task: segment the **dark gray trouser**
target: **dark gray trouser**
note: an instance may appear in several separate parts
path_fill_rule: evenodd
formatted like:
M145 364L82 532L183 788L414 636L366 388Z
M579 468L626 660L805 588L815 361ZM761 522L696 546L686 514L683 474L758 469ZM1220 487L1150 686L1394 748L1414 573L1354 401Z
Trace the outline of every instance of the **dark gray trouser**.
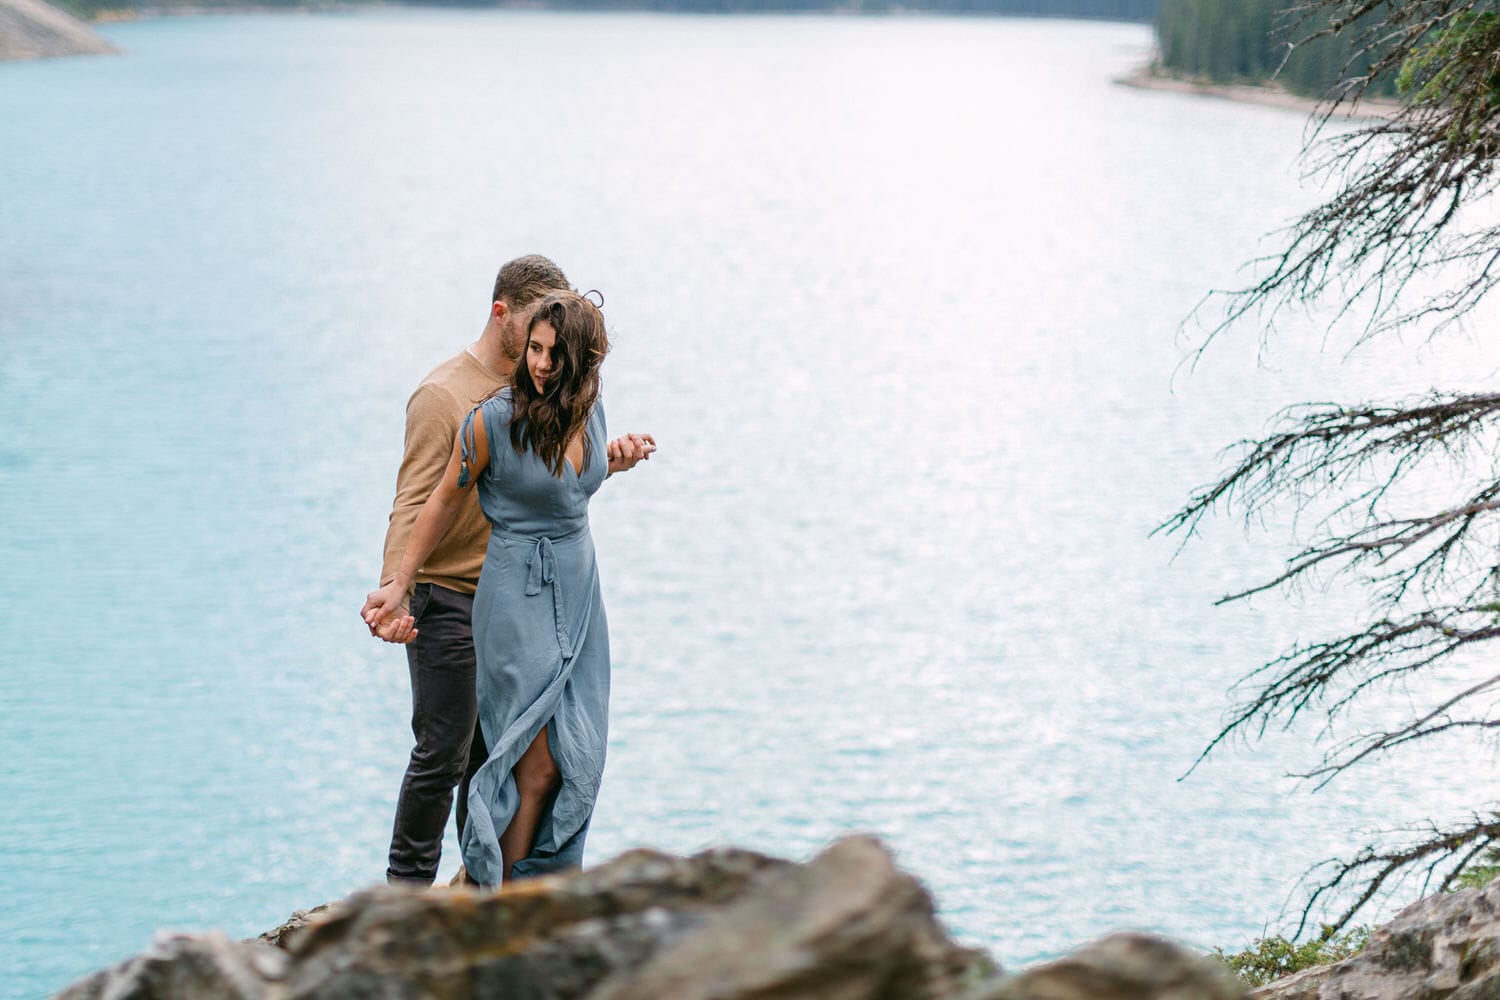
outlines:
M475 658L471 623L473 596L432 584L418 584L410 603L419 635L407 648L413 700L412 726L415 742L399 793L389 857L388 878L432 883L438 871L444 830L453 804L454 785L458 786L457 824L461 832L466 821L468 780L488 756L479 732L475 680Z

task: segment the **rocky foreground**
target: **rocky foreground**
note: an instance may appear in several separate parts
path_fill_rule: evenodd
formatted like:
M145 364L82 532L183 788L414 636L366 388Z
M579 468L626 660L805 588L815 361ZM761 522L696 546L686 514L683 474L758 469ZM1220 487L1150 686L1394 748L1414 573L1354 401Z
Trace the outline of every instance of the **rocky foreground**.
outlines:
M0 0L0 61L91 54L105 54L117 51L81 21L41 0Z
M872 839L852 836L803 865L735 849L713 850L685 859L639 850L582 873L518 884L498 893L463 888L426 891L376 888L293 918L255 941L234 942L221 934L160 936L145 953L77 983L58 996L67 1000L367 998L515 998L547 1000L1140 1000L1489 1000L1500 997L1500 880L1487 888L1425 899L1373 935L1365 951L1342 964L1284 980L1250 994L1218 961L1156 937L1115 934L1052 963L1009 976L985 954L955 944L935 919L931 897Z

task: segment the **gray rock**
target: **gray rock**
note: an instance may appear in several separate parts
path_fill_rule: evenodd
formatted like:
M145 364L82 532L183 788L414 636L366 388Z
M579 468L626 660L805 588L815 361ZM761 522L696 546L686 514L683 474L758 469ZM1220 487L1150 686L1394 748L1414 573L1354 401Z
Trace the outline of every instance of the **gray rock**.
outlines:
M1097 941L1061 959L982 987L964 996L962 1000L1243 1000L1247 988L1220 962L1156 936L1122 932Z
M159 933L145 952L110 969L99 972L59 993L56 1000L157 1000L161 998L195 998L199 1000L263 1000L271 984L280 978L287 964L286 956L276 949L257 943L234 942L218 931L200 935Z
M278 948L285 948L292 935L298 932L310 924L320 920L338 903L328 903L309 909L294 911L289 918L276 928L263 933L253 940L260 941Z
M494 995L532 1000L567 1000L587 994L614 971L641 966L657 949L690 934L707 921L713 910L741 896L760 871L795 866L748 851L723 849L684 859L649 851L634 851L584 873L515 883L499 893L467 889L419 890L385 887L361 892L288 938L286 946L291 963L285 984L287 997L461 997Z
M583 873L517 883L497 892L465 888L419 889L379 886L315 911L302 911L258 940L233 943L220 934L161 937L145 954L77 984L62 995L66 1000L165 999L256 1000L507 997L517 1000L627 1000L631 998L794 998L936 1000L997 972L986 955L954 945L936 921L930 896L871 838L846 838L804 866L737 849L712 850L687 859L638 850Z
M1500 879L1483 888L1433 895L1406 908L1389 923L1375 930L1362 952L1337 964L1280 979L1251 993L1250 1000L1497 1000L1500 996Z
M0 0L0 61L73 55L110 53L116 50L81 21L41 0Z
M1279 979L1253 990L1248 996L1248 1000L1315 1000L1322 985L1334 973L1335 965L1323 965L1309 968Z
M1365 954L1329 969L1285 980L1247 998L1245 988L1216 960L1155 937L1119 933L1053 962L1005 978L986 955L954 944L934 917L931 897L874 839L851 836L802 866L733 848L682 858L638 850L583 873L518 883L498 892L459 887L426 890L380 886L317 910L302 912L256 941L231 942L222 935L163 935L141 956L83 980L60 995L66 1000L324 1000L501 997L516 1000L1151 1000L1498 1000L1500 883L1484 891L1437 897L1410 909L1374 936Z
M954 946L935 919L931 897L914 879L898 870L888 853L873 838L851 837L840 841L805 866L790 866L761 873L743 896L702 924L697 932L659 950L645 967L618 969L590 1000L719 1000L761 998L784 1000L920 1000L949 996L966 983L994 975L998 970L984 954Z

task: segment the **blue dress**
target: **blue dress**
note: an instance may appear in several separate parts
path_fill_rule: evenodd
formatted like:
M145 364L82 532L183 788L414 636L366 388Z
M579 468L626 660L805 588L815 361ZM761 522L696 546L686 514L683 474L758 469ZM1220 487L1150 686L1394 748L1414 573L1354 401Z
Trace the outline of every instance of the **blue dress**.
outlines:
M523 878L581 866L586 833L600 785L605 755L610 674L608 633L588 515L589 499L607 476L606 427L602 404L596 404L586 423L589 460L580 475L565 459L561 478L554 476L532 450L518 455L510 443L511 395L507 388L472 412L463 427L467 443L475 413L482 415L491 461L476 479L479 501L492 530L473 608L479 716L488 756L469 783L468 821L460 837L467 872L483 885L500 885L504 869L499 842L519 803L512 768L544 727L562 782L541 820L531 855L513 864L512 876Z

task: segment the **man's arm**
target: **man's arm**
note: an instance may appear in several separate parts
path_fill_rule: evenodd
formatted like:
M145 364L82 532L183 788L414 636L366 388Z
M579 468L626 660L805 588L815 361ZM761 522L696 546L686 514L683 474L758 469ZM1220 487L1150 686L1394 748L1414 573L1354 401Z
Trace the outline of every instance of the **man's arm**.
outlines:
M403 603L418 571L450 528L464 500L465 491L472 488L481 470L488 466L489 453L483 422L478 420L473 427L472 450L466 448L463 439L456 437L449 461L436 487L421 507L411 529L407 544L397 564L392 580L368 596L360 614L373 634L392 642L404 643L416 638L413 618L405 612ZM393 622L394 626L389 634L383 626ZM466 475L459 475L467 462Z

